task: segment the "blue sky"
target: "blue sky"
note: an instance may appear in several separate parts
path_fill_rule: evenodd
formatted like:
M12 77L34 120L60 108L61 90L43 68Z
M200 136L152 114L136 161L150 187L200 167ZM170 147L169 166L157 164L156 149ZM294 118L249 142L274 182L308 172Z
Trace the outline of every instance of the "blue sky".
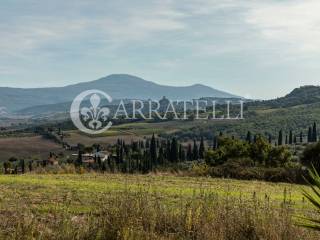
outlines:
M58 0L2 0L0 7L0 86L27 87L61 86L79 82L93 80L114 73L129 73L161 84L174 85L188 85L199 83L247 97L258 98L271 98L284 95L296 87L308 84L318 85L320 77L320 0L265 0L257 1L227 0L223 1L211 0L76 0L72 1Z

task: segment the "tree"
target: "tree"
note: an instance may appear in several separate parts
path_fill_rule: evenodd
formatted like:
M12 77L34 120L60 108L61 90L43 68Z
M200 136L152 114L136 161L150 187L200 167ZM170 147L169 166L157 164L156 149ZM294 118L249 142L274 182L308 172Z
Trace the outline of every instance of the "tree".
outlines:
M79 166L81 166L83 164L82 157L82 153L83 155L82 151L79 150L78 153L78 157L76 161L76 165Z
M29 172L32 172L33 168L32 163L33 165L33 161L29 161L28 164Z
M320 142L319 142L315 144L308 145L303 152L301 159L301 163L306 166L309 167L310 167L314 166L317 171L319 172L320 168Z
M169 139L168 139L166 143L166 158L169 162L171 159L171 143Z
M246 140L249 144L250 143L252 142L252 138L251 133L250 131L247 132Z
M25 172L25 160L23 159L21 160L20 161L20 165L22 174L26 173Z
M272 136L273 135L269 134L268 139L268 143L271 144L272 144Z
M250 147L250 154L251 160L252 158L254 162L258 162L261 166L261 164L265 164L268 160L268 156L271 149L271 146L260 136L258 136L255 143L251 144Z
M7 161L3 163L4 172L5 174L9 174L10 172L11 166L11 162L7 162Z
M185 161L185 156L186 158L185 153L185 152L181 143L179 146L179 159L181 162Z
M173 162L177 162L178 160L178 146L176 138L174 137L172 140L171 144L170 159Z
M196 141L197 140L194 140L193 151L193 160L198 160L199 158L199 154L198 147Z
M313 128L309 127L308 132L308 143L312 142L312 129Z
M289 144L292 145L293 143L293 134L292 130L290 130L289 137Z
M101 171L102 169L102 161L100 156L98 156L97 159L98 166Z
M155 136L153 133L150 145L150 156L152 163L156 165L157 163L157 149Z
M301 130L300 135L300 143L303 143L303 134Z
M204 159L205 150L204 141L203 137L201 137L201 140L199 150L199 157L200 159Z
M188 144L187 155L187 159L188 161L192 161L193 159L193 153L191 144Z
M278 147L275 147L271 149L269 153L268 160L269 161L267 166L270 167L279 167L279 166L283 167L286 163L290 161L291 157L291 153L290 152L286 147L282 146Z
M314 122L312 130L312 142L317 142L317 129L316 122Z
M162 145L159 149L158 159L158 163L160 164L164 164L165 160L165 155Z
M283 143L283 134L282 130L279 131L278 140L278 146L281 146Z

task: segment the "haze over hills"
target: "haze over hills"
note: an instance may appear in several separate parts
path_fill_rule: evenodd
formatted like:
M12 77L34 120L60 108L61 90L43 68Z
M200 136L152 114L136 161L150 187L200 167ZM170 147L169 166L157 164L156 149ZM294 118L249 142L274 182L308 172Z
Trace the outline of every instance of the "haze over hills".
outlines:
M77 95L83 91L93 89L98 89L107 92L114 99L159 99L163 96L176 100L189 100L204 97L229 98L240 98L240 97L229 93L214 89L205 85L197 84L191 86L177 87L160 85L131 75L123 74L114 74L94 81L76 84L63 87L43 88L24 89L14 88L0 87L0 107L4 107L11 112L18 111L27 108L44 105L64 103L72 101Z

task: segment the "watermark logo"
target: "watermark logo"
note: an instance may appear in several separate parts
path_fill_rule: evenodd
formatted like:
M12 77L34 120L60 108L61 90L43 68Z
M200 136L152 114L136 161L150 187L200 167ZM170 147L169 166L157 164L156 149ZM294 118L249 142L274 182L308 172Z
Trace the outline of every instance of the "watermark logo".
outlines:
M177 120L185 121L194 120L236 120L243 119L243 100L237 100L232 102L228 99L224 100L218 99L218 102L214 99L209 98L205 99L197 99L190 101L173 101L163 97L160 101L148 100L120 100L116 100L117 104L112 101L112 97L103 91L97 90L89 90L79 94L72 103L70 112L72 121L77 128L81 131L88 134L100 134L108 130L113 124L111 120L116 123L120 118L121 121L142 120L156 121Z
M102 106L102 100L105 99L107 103L112 103L112 98L108 94L102 91L98 90L89 90L84 92L83 92L76 97L72 103L70 111L71 119L75 126L81 131L88 134L100 134L108 130L112 126L112 122L107 120L110 113L110 108Z

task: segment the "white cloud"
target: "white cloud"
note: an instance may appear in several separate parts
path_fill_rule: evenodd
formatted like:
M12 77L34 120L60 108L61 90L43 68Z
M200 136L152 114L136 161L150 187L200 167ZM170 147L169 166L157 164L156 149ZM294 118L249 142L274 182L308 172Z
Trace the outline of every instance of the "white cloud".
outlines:
M97 42L107 42L113 44L117 47L119 43L126 43L135 40L147 40L155 34L166 32L183 30L187 27L182 19L186 16L183 12L175 10L170 1L160 1L137 8L133 8L122 6L119 8L121 13L119 16L106 7L100 5L101 13L96 15L74 14L72 18L64 14L59 15L55 12L48 16L39 15L36 13L31 17L27 15L16 16L12 15L12 19L9 19L5 22L0 23L0 53L16 57L18 56L23 57L25 53L45 47L53 45L66 45L71 39L80 42L85 39L91 39Z
M276 1L266 4L260 4L249 10L246 17L246 22L254 27L258 31L264 39L281 44L286 50L286 48L295 53L309 53L320 52L320 2L317 0L306 0L302 1Z
M51 44L55 44L66 40L77 35L87 27L88 23L83 19L68 20L64 19L58 19L54 17L28 17L20 19L20 21L14 22L9 26L4 23L0 24L0 32L2 37L0 39L0 52L2 55L6 55L10 57L19 57L24 58L26 54Z

